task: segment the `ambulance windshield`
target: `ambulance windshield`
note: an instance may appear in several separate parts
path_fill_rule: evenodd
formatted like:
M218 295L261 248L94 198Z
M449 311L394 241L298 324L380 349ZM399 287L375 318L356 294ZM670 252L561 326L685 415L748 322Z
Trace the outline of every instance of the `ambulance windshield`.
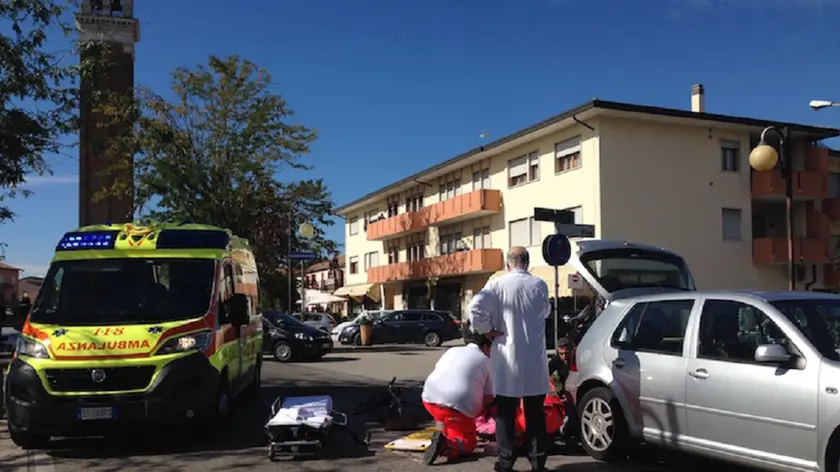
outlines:
M126 258L113 259L63 261L53 263L45 279L34 304L31 316L31 322L64 325L130 324L154 323L199 317L206 314L211 302L215 272L215 261L210 259L180 259L166 258L152 259Z

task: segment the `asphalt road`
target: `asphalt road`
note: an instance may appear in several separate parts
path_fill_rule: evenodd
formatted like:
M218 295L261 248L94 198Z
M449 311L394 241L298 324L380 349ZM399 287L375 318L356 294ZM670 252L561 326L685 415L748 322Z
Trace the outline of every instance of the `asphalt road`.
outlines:
M69 472L84 470L95 472L142 471L152 468L157 471L228 471L238 469L253 471L276 471L280 468L296 471L392 471L411 472L429 469L414 456L384 451L382 445L404 434L383 432L371 417L353 419L355 426L373 431L372 443L369 447L357 446L345 432L337 432L335 444L327 450L324 458L280 464L270 462L266 456L265 437L262 427L267 419L270 402L278 396L309 394L331 394L338 410L348 410L369 396L371 392L395 376L411 389L405 397L418 401L420 385L443 351L420 348L398 348L367 351L349 349L334 353L315 363L280 364L267 360L263 370L263 388L259 401L248 405L239 405L229 430L215 438L190 437L182 432L158 433L131 437L54 440L49 450L33 452L21 451L10 442L4 422L0 422L0 471ZM551 470L570 472L702 471L721 466L737 472L734 468L693 458L674 456L667 460L617 465L599 463L579 454L550 456L548 465ZM479 454L474 458L459 463L443 465L443 470L461 472L492 470L493 457ZM528 470L528 463L521 458L517 470Z

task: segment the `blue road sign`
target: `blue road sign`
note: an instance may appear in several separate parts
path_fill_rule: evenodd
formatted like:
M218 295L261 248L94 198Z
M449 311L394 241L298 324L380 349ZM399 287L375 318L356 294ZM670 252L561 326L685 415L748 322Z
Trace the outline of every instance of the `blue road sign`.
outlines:
M571 245L569 239L565 235L559 234L553 234L544 239L542 247L543 258L548 265L556 267L566 264L569 260L571 256Z
M311 261L316 259L317 255L312 252L291 252L288 256L289 260L306 261Z

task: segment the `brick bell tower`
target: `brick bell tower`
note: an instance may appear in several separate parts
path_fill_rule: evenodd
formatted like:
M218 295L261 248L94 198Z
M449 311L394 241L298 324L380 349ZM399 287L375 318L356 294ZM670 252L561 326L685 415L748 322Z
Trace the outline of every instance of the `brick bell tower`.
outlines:
M94 91L100 90L134 95L134 48L139 39L139 21L134 17L133 0L82 0L80 13L75 15L76 23L80 36L80 42L101 41L107 45L108 72L80 83L80 96L79 177L79 225L83 226L108 222L115 223L133 221L133 191L120 195L109 195L96 199L97 193L112 186L120 179L133 183L132 156L128 154L119 156L108 150L108 135L119 134L119 129L105 129L98 126L101 119L94 111L91 102ZM114 166L121 161L127 162L127 166ZM132 125L127 122L126 129Z

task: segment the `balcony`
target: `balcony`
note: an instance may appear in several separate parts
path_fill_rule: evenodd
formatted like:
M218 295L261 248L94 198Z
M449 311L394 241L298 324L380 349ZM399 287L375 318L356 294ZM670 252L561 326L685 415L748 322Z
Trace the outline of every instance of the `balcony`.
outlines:
M454 197L422 209L426 217L426 221L429 226L453 223L468 219L501 212L501 192L497 190L480 189Z
M472 273L493 272L503 269L503 254L501 249L477 249L475 250L463 251L416 261L398 263L370 268L367 273L368 283L381 283L419 279L425 279L431 277L440 277L464 275Z
M828 177L826 173L814 171L794 171L792 176L793 188L793 198L798 199L812 199L825 198L828 194ZM752 198L758 198L777 197L782 199L785 195L785 180L778 169L761 172L752 171Z
M788 262L787 237L774 237L772 238L757 238L753 240L753 259L756 264L765 264L784 263ZM808 263L821 264L829 261L828 241L824 238L810 237L800 237L794 239L794 261L798 263Z
M423 212L407 212L392 217L368 223L366 231L367 240L372 241L382 241L414 233L425 231L428 226L425 220L425 216Z

